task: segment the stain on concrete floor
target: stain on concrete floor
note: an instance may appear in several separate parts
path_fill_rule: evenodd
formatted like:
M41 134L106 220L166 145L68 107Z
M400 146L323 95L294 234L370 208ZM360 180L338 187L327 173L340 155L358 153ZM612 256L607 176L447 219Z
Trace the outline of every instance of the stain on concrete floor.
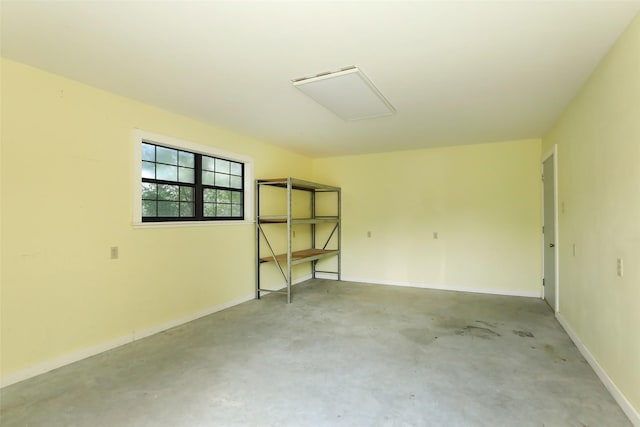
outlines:
M456 330L456 335L466 336L470 336L485 339L489 339L502 336L493 330L488 328L480 327L468 325L463 328L457 331Z
M401 334L407 338L411 341L419 345L426 346L432 343L437 337L431 331L427 329L415 328L402 329Z

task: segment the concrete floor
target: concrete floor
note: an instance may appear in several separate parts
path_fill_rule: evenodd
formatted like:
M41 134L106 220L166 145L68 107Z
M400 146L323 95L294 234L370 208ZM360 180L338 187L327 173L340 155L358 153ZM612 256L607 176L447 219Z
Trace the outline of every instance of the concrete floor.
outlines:
M567 336L542 300L314 280L296 286L292 305L285 305L283 296L274 294L246 303L3 389L0 393L0 425L11 426L486 426L627 426L631 424Z

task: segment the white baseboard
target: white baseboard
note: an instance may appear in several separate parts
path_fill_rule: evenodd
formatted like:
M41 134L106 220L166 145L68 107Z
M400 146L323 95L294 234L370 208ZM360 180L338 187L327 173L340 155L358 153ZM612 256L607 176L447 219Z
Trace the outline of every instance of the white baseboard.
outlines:
M214 306L208 308L174 320L133 332L124 336L48 360L18 371L0 376L0 388L5 387L78 361L135 341L189 322L250 300L256 297L253 291L251 294L231 300L225 303Z
M536 298L541 298L540 291L526 291L514 290L494 289L476 288L472 287L450 286L436 285L423 283L396 281L390 281L352 277L347 277L343 276L341 280L345 281L393 286L398 286L450 291L487 294L496 295L525 297Z
M595 358L584 345L561 314L557 312L556 317L571 339L605 386L635 427L640 427L640 414L626 398L606 372L599 364Z

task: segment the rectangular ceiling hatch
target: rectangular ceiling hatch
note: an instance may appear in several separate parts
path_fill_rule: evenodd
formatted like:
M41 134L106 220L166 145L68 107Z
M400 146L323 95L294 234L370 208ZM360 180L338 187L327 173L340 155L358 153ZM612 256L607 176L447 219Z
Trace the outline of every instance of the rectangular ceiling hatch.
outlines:
M293 80L292 84L311 98L343 119L349 121L387 116L394 114L395 109L358 67L352 67L335 72L326 73L313 77Z

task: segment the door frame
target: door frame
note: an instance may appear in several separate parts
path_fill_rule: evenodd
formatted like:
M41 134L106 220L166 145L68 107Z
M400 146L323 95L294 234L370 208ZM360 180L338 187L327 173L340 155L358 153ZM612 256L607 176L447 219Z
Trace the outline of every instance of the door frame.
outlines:
M560 240L559 219L558 210L559 212L558 189L558 152L556 143L542 156L541 166L541 175L543 174L545 161L552 157L553 161L553 165L554 177L553 181L554 203L554 221L555 243L554 259L555 267L555 307L552 307L555 315L559 314L560 300L560 285L559 264ZM544 225L544 183L542 183L541 195L542 221ZM544 232L542 235L542 243L541 247L542 253L542 276L544 279ZM544 299L545 286L542 286L542 299Z

